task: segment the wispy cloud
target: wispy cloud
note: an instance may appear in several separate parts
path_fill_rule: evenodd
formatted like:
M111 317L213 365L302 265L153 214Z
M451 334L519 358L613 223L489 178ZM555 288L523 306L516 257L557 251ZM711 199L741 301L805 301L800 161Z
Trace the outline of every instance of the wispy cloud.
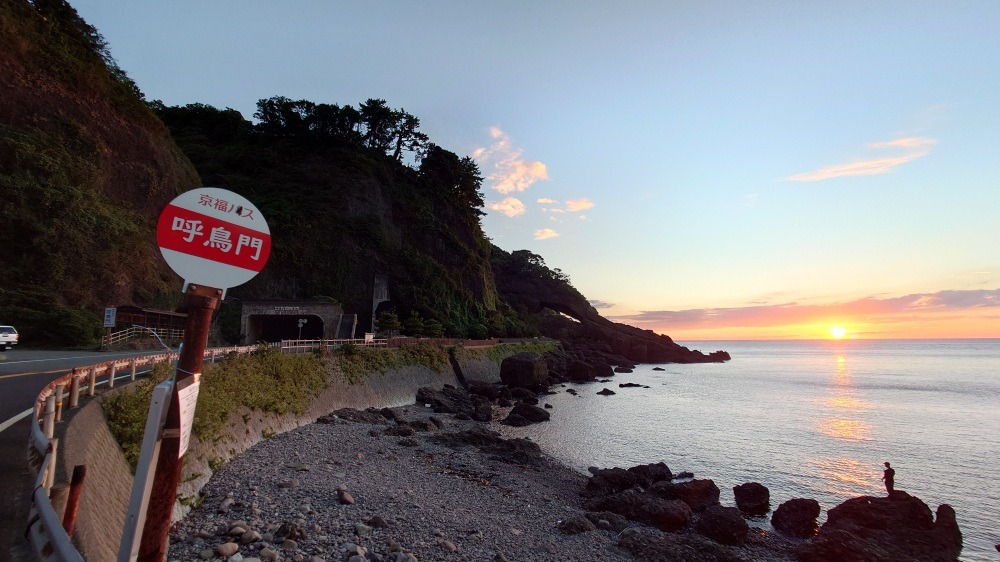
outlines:
M509 217L514 217L525 213L526 207L523 202L516 198L512 197L507 197L501 201L488 203L487 206L490 210L496 211Z
M590 209L594 207L594 203L589 200L589 198L583 197L585 198L572 199L566 200L566 210L570 212L577 212Z
M560 235L555 231L546 227L545 229L539 229L534 232L535 240L543 240L557 237Z
M806 305L793 302L780 304L725 308L708 308L673 311L645 311L632 315L611 317L615 321L652 325L662 329L724 328L745 327L768 327L823 322L833 318L848 318L859 322L863 322L882 317L930 312L943 313L949 312L958 313L975 309L1000 308L1000 289L988 290L947 290L934 293L920 293L890 298L869 297L848 302L817 305Z
M540 204L553 204L557 203L557 201L549 198L538 198L536 202Z
M853 162L828 166L812 171L789 176L785 180L810 182L846 176L871 175L885 174L898 166L924 156L928 154L937 141L926 137L909 137L883 142L875 142L866 144L867 148L878 151L893 150L902 152L893 156L884 156L859 160Z
M472 157L479 162L488 173L486 178L492 188L502 194L524 191L540 180L548 179L547 166L541 162L522 159L523 149L514 147L509 135L498 127L492 127L489 132L494 142L488 147L481 147L473 152Z

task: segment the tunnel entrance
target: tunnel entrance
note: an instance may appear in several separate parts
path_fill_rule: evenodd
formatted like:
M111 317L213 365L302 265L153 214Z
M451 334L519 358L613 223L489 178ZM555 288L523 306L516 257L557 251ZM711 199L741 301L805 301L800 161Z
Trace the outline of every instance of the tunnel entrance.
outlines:
M328 302L245 302L242 307L241 330L244 344L254 344L264 342L277 342L283 340L310 339L337 339L344 315L340 304Z

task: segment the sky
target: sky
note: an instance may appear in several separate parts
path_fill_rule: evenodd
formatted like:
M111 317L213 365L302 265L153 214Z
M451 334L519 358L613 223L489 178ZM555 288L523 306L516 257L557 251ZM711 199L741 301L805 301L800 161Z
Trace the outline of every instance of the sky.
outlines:
M197 102L236 109L251 119L258 99L278 96L344 105L378 97L421 118L421 130L442 147L476 159L484 175L485 233L504 250L528 249L563 271L605 316L686 341L727 339L1000 337L1000 6L995 0L934 1L546 1L202 1L69 0L110 44L112 54L148 97L174 106Z

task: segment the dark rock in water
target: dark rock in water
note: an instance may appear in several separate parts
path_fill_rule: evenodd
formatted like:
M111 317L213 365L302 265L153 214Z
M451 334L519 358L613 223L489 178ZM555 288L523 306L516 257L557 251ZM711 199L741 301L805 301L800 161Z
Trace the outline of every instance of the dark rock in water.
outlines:
M616 373L631 373L635 370L634 369L629 367L623 366L619 366L614 369L615 374Z
M602 390L597 392L598 393L595 394L608 396L617 394L613 391L607 388L603 388Z
M578 393L575 389L571 388L570 388L566 390L566 392L573 395L577 395Z
M548 370L546 362L539 354L530 352L517 354L506 358L502 361L500 376L502 382L510 387L533 388L544 386L548 377Z
M636 559L648 562L737 562L741 560L730 547L723 546L698 534L669 534L659 533L651 529L634 527L622 530L619 540L619 547L633 555Z
M502 407L508 407L512 406L512 402L508 399L502 397L497 400L497 406Z
M749 532L749 528L739 509L734 507L726 507L719 505L707 507L699 518L696 528L698 532L715 541L726 545L737 546L745 543Z
M471 394L479 395L492 401L495 401L501 397L501 387L497 385L481 381L472 380L467 382L467 391Z
M636 383L620 383L618 388L640 388L644 387L643 385Z
M533 423L521 416L511 413L506 418L501 421L502 424L507 425L513 427L524 427L532 424Z
M926 504L919 499L897 489L889 498L864 496L850 499L828 511L828 518L814 540L799 547L796 555L804 562L821 562L839 560L871 560L875 561L910 560L951 562L957 560L962 548L962 536L957 524L954 510L947 504L939 505L935 518Z
M518 387L510 388L510 399L523 400L528 399L535 398L535 393L527 389Z
M656 371L664 371L666 370L660 367L655 367L651 370Z
M587 518L582 516L574 516L560 522L558 526L561 531L566 534L577 534L586 532L595 531L597 528L595 524Z
M566 374L571 381L576 382L588 382L594 380L597 375L596 368L592 365L583 361L573 361L567 365Z
M538 398L534 396L530 396L528 397L522 398L517 401L520 403L522 403L530 405L537 405L539 402Z
M604 383L609 383L613 381L606 379L602 380L598 380L597 382Z
M723 362L731 360L730 354L726 351L718 350L707 355L710 362Z
M759 483L753 482L749 482L733 487L735 501L738 509L742 512L752 516L763 516L770 510L769 499L769 489Z
M464 390L446 384L440 391L427 387L420 387L416 394L416 404L429 404L436 413L453 413L460 419L472 419L483 422L492 421L492 408L489 399L477 394L470 394Z
M674 476L673 478L676 479L681 479L694 478L694 476L692 472L686 471L682 471Z
M521 416L530 421L535 423L539 422L548 421L550 418L550 414L543 409L533 405L521 402L523 403L515 404L511 412Z
M593 475L588 481L586 487L580 494L589 497L607 496L636 486L645 488L656 482L663 481L669 481L672 475L670 470L663 462L643 465L639 465L626 469L616 467L607 469L599 469L592 466L590 470Z
M596 373L596 377L606 378L614 375L613 367L606 363L598 363L594 365Z
M816 532L818 527L817 518L820 514L821 510L819 503L815 499L795 498L782 503L774 512L771 519L772 526L780 532L797 537L806 538L813 536Z
M551 409L554 407L551 404L547 403L545 403L544 406L545 409Z
M685 502L691 509L697 512L719 503L720 491L712 479L697 479L678 483L667 481L656 482L649 487L649 492L665 499L678 499Z
M691 510L683 502L675 500L666 500L650 494L642 493L635 489L629 489L618 493L588 501L587 508L594 511L609 511L623 516L629 519L654 526L665 531L669 531L683 529L691 515Z

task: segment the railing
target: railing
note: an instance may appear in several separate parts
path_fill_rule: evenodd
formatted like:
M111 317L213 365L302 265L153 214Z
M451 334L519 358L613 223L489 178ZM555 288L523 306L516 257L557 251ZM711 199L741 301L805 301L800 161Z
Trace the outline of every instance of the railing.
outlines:
M115 345L132 339L141 336L148 336L150 329L145 327L136 325L126 329L106 335L102 337L102 349L107 349ZM156 329L155 333L160 338L170 341L179 341L183 339L184 330L180 329Z
M283 351L290 353L306 353L321 349L332 349L340 347L344 345L353 345L359 347L386 347L388 339L362 338L364 339L344 339L292 340L283 340L272 345L279 347Z
M35 481L27 533L30 537L34 550L39 560L67 562L83 561L82 557L72 544L70 537L52 503L50 496L55 479L59 440L54 438L55 424L61 420L65 400L69 408L76 408L79 403L80 394L85 392L89 396L95 396L97 386L106 385L110 388L114 387L116 379L128 378L134 382L138 368L176 360L177 352L159 354L115 360L73 370L48 384L38 395L34 408L28 446L28 463ZM205 360L213 362L231 352L246 353L253 350L253 346L209 349L205 351ZM118 375L127 371L128 375Z

